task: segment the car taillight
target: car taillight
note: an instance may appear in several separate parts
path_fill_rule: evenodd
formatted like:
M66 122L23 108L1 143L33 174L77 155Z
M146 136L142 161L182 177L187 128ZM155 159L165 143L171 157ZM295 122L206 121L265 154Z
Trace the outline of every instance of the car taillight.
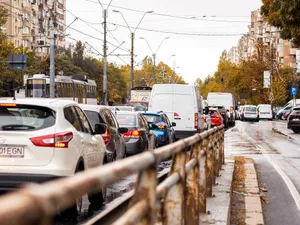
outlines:
M179 114L175 112L174 113L174 117L179 117Z
M233 111L233 107L231 105L230 109L230 113L234 112Z
M204 122L206 122L207 118L206 120L206 116L204 116Z
M110 133L109 128L108 130L107 128L105 133L101 135L105 144L105 145L109 145L108 144L110 141Z
M72 140L73 136L73 133L71 132L62 132L64 133L60 133L42 136L30 138L31 142L36 146L41 147L49 147L64 148L68 148L68 143Z
M166 130L166 126L164 125L159 125L158 128L160 130Z
M131 130L127 132L124 134L124 137L135 138L139 138L140 136L140 131L138 130Z
M198 113L195 113L194 118L194 128L197 129L198 129L198 122L199 116L198 118Z

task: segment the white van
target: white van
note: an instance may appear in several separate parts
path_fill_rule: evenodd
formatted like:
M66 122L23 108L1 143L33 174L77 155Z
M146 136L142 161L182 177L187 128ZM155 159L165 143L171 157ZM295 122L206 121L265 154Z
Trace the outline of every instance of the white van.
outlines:
M171 84L155 84L152 89L152 93L151 93L148 111L153 112L157 112L162 111L167 114L171 122L175 122L176 126L174 127L176 139L185 138L191 136L204 130L203 110L201 96L198 88L193 85Z
M215 92L211 92L209 93L208 94L207 99L209 106L224 106L227 112L228 120L230 125L234 126L235 124L235 117L236 119L235 111L236 107L235 105L235 101L233 95L230 93Z
M261 119L265 119L272 120L273 118L273 114L272 109L270 104L260 104L259 106L258 104L259 118Z

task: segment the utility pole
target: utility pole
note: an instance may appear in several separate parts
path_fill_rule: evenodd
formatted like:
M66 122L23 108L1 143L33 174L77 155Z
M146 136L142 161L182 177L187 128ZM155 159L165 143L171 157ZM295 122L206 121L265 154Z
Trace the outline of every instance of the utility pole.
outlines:
M130 73L130 77L131 81L130 84L130 88L129 92L130 94L130 90L134 87L134 32L131 32L131 58Z
M51 15L50 28L50 72L49 70L50 76L50 98L55 98L55 53L55 49L54 44L55 46L54 33L54 12L54 0L51 0L50 3L52 10L50 11Z
M153 64L152 73L154 81L154 85L155 84L157 83L156 76L156 67L155 69L156 65L156 55L154 52L153 57Z
M164 84L165 76L165 65L162 70L162 84Z
M106 38L107 40L106 34L107 36L107 21L106 23L107 15L107 11L108 10L104 9L104 14L103 12L104 18L104 38L103 55L103 59L104 63L103 68L103 95L102 100L104 104L105 106L107 102L107 42Z

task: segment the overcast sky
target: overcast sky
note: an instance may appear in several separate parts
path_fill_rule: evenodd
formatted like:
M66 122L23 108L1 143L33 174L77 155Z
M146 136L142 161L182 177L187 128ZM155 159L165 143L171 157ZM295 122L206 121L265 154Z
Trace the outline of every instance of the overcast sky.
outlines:
M109 32L107 40L114 45L125 41L121 48L130 50L130 32L125 23L121 15L111 10L117 10L122 12L130 27L136 27L143 15L143 11L154 11L154 13L146 15L138 28L159 31L166 31L172 33L167 33L148 31L137 29L135 33L135 42L134 46L136 55L135 59L136 63L140 62L146 55L152 55L151 51L145 41L138 37L146 38L155 53L162 40L166 37L171 38L164 41L157 53L157 62L162 61L167 62L170 67L177 67L176 72L183 76L186 82L193 83L198 78L204 79L208 74L212 74L216 71L219 58L224 49L228 50L237 44L240 35L246 33L250 22L251 11L258 9L261 5L261 0L160 0L113 0L108 10L108 17L107 19ZM73 23L71 27L79 30L93 37L89 37L71 29L66 30L68 35L74 39L79 40L86 41L95 48L94 52L98 51L102 53L103 28L101 24L103 21L103 15L101 7L97 0L67 0L67 22L67 26L75 19L72 13L81 19ZM118 49L112 54L123 54L122 60L115 56L111 56L107 59L111 62L115 62L120 65L130 62L129 52ZM110 0L101 0L105 9ZM239 36L202 36L204 35L239 35ZM113 51L115 47L109 44L109 52ZM182 35L177 33L192 34L190 35ZM74 41L67 39L68 42L74 43ZM83 20L93 24L88 24L82 21ZM169 58L174 54L177 56ZM156 14L166 14L164 16Z

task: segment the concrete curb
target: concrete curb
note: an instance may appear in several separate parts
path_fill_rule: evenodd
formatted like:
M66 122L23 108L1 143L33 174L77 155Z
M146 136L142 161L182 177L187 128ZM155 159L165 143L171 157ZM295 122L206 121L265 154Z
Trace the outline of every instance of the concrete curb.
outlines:
M245 165L246 170L245 185L245 190L247 194L245 197L245 201L246 215L245 223L248 225L262 225L264 224L262 207L260 196L260 189L259 191L257 176L253 161L251 159L251 162L247 162Z
M216 197L208 198L207 201L207 211L210 214L200 214L200 224L204 224L206 225L210 224L223 225L230 225L231 205L232 184L234 168L234 160L230 159L227 159L225 165L222 166L222 170L220 172L221 176L216 179L217 185L213 186L213 195Z

